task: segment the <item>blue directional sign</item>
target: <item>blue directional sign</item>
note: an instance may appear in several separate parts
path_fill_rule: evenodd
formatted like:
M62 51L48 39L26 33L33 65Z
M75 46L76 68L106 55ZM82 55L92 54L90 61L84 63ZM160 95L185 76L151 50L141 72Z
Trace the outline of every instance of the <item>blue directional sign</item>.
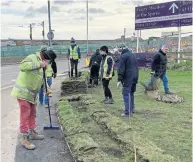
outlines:
M149 5L136 7L135 10L135 30L149 29L156 28L175 27L184 26L188 26L192 25L192 1L171 1L173 2L162 3Z

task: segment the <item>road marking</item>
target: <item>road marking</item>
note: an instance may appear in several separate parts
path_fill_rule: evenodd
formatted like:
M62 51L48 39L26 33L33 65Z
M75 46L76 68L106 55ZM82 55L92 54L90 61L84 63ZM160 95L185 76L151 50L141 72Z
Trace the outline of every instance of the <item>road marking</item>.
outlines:
M2 73L0 74L1 76L5 75L18 74L18 72L9 72L7 73Z
M8 86L7 86L0 89L0 91L11 88L12 87L14 86L12 85Z
M12 87L14 86L12 85L4 87L3 86L0 90L0 91L11 88ZM68 73L66 71L61 74L56 75L59 77L62 76L66 76ZM10 81L14 82L17 80L13 79Z
M66 74L57 74L57 77L64 76L68 75Z

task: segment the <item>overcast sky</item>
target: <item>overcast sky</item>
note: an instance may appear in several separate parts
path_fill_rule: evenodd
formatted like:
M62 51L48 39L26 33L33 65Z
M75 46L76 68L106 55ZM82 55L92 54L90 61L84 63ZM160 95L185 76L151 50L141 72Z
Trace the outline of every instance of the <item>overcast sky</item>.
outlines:
M143 0L139 1L121 0L89 0L89 39L115 39L120 37L123 33L124 28L126 28L126 36L129 37L135 32L135 7L139 5L144 5L165 2L171 0ZM45 33L47 36L48 28L47 4L47 0L20 0L1 0L1 39L13 38L16 39L29 39L29 30L28 25L31 23L40 23L45 20ZM83 0L51 0L51 13L52 29L55 30L55 39L70 39L72 36L76 39L86 39L86 2ZM177 31L177 28L165 28L163 29L151 29L142 31L142 38L147 38L150 36L161 36L161 32L168 31ZM42 30L42 26L35 26L33 29L33 39L43 39L41 34ZM192 27L182 27L182 32L190 32L192 29ZM24 27L18 27L22 25Z

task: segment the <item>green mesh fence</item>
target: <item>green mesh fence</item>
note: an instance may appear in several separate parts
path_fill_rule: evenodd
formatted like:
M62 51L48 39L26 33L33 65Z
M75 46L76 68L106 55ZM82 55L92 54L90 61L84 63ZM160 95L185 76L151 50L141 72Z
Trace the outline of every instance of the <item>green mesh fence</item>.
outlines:
M174 52L177 48L178 41L177 38L165 38L157 39L151 38L153 39L144 40L139 42L139 51L146 52L146 51L156 50L163 44L168 44L170 48L170 51ZM18 56L25 56L35 52L39 51L40 47L41 46L35 46L25 45L23 46L9 46L1 47L1 57ZM100 41L102 42L100 43L89 43L88 48L89 46L89 50L91 53L96 51L96 49L97 49L104 45L111 47L119 46L124 44L125 45L133 49L131 50L136 51L137 42L135 41L130 41L124 42L124 43L120 41L116 42L109 42L109 43ZM65 44L67 45L53 45L52 47L55 52L59 55L66 55L68 52L69 45ZM181 44L182 42L181 48L185 49L184 50L184 51L187 49L192 49L192 37L182 37ZM83 55L87 53L87 45L85 44L78 44L80 48L81 54Z

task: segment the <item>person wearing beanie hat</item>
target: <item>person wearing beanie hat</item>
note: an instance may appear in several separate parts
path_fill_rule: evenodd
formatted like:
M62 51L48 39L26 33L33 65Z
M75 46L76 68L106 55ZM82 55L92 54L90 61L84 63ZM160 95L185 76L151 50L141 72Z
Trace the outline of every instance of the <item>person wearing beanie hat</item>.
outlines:
M68 50L68 60L70 60L71 68L71 77L73 77L73 72L75 68L75 77L78 77L78 63L81 58L80 50L79 45L78 47L75 40L72 36L70 43L71 44Z
M99 52L99 49L97 49L95 53L91 56L89 64L90 72L90 84L94 83L94 87L96 85L98 85L99 73L100 65L102 58L102 57Z
M41 46L40 51L41 52L47 51L48 49L48 47L46 46Z
M109 83L113 76L114 71L113 69L114 65L114 61L112 57L109 55L108 51L108 47L106 46L102 46L100 49L100 54L102 55L102 59L100 69L100 78L101 76L103 86L105 99L104 98L104 103L107 104L113 104L114 101L113 100L111 91L109 87Z
M49 89L51 89L52 81L52 77L55 78L57 74L57 67L55 61L53 61L49 60L48 63L47 67L45 73L46 71L47 84ZM44 96L44 82L39 91L39 101L40 105L43 105L43 100L44 102L44 104L47 105L48 99L48 97L46 93ZM46 55L45 52L46 51L50 51L48 47L44 46L42 47L41 48L41 52L45 53L43 54ZM50 54L53 55L55 54Z
M44 136L43 135L39 135L35 130L36 126L36 110L37 94L43 83L43 68L47 68L47 60L51 60L53 63L57 55L52 51L50 50L48 51L42 51L38 53L28 55L25 59L21 61L19 68L20 69L19 74L15 83L12 90L11 95L16 98L19 104L20 110L20 131L21 135L20 139L21 145L25 147L27 149L31 150L35 149L35 145L28 139L37 140L43 140Z

